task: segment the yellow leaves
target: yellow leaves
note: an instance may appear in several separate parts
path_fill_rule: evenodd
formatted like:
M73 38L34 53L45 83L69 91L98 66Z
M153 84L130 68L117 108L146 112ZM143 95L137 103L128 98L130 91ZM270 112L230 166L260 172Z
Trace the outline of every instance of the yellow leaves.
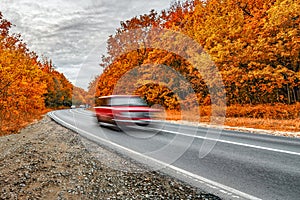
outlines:
M37 63L36 58L31 55L25 47L25 44L22 44L18 37L7 35L2 35L0 42L0 97L0 133L5 130L6 132L17 131L24 122L32 120L37 114L41 113L44 108L44 100L43 96L46 91L46 86L41 79L42 73ZM0 27L0 30L4 27Z
M2 63L0 73L1 78L0 85L0 97L4 106L0 110L0 120L7 126L11 127L10 129L6 129L6 131L11 130L17 130L19 126L17 125L22 124L26 120L30 120L33 114L40 112L44 109L43 95L45 92L46 87L44 83L40 79L41 72L37 65L33 66L28 65L27 61L33 59L25 55L18 54L14 51L5 50L6 52L0 50L0 59ZM3 53L4 53L6 59L2 59ZM9 118L2 118L5 116L9 116Z
M271 24L277 26L281 25L282 26L286 26L289 21L291 22L296 19L299 18L300 2L299 0L278 0L274 6L270 9L268 10L269 18Z
M224 0L211 0L207 1L198 1L186 12L182 6L175 6L161 14L155 24L164 28L175 30L187 35L204 47L211 57L204 59L195 54L191 60L201 60L205 66L213 60L221 72L226 89L229 104L239 103L243 104L248 103L253 104L275 102L288 102L293 94L294 101L299 101L299 92L296 88L300 86L299 67L300 57L299 20L300 0ZM143 48L129 52L119 58L114 57L115 53L122 49L122 43L138 43L132 38L121 40L118 34L109 38L108 46L110 57L104 61L113 61L104 63L103 66L108 66L99 79L96 95L112 93L117 81L135 66L149 63L154 64L163 64L171 67L186 78L195 90L201 102L207 101L209 95L206 87L212 83L203 83L202 77L209 78L213 81L214 73L208 68L200 68L198 73L191 64L178 56L161 49L147 49ZM146 95L149 101L155 101L155 98L161 98L167 95L160 87L147 88L139 89ZM149 26L142 22L141 18L148 19L148 17L144 16L139 18L134 18L122 27L122 31L135 27L145 27L148 31ZM139 71L144 81L138 84L149 86L152 75L143 71ZM171 77L168 83L178 90L181 85L177 83L175 79ZM157 76L167 77L165 73L161 73ZM167 98L166 102L169 104L173 101ZM175 45L171 43L166 45L170 46Z
M58 104L68 106L71 104L71 98L73 85L61 74L57 72L53 69L52 62L46 60L42 63L38 61L35 53L29 51L24 43L22 43L19 36L13 36L9 35L8 31L10 27L10 23L2 19L2 16L0 12L0 77L0 135L4 132L8 133L18 131L23 126L34 119L39 117L45 111L45 102L57 106Z

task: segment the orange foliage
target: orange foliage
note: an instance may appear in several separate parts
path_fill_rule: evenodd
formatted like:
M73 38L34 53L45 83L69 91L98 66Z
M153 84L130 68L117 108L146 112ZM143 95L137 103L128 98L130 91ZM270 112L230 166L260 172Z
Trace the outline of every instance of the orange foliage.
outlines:
M50 109L48 108L55 108L63 106L70 106L72 102L72 94L73 86L64 76L64 75L55 71L51 61L44 60L44 62L40 62L37 55L33 52L30 52L20 38L20 35L10 35L9 30L12 24L3 18L0 11L0 78L0 135L17 132L21 128L25 126L36 119L38 119Z
M1 76L0 85L0 133L5 132L11 132L17 130L24 125L27 121L31 121L45 109L43 96L46 92L46 83L42 80L43 74L42 70L39 67L37 60L37 56L33 53L28 51L24 43L22 43L18 36L14 35L13 36L9 35L10 24L0 16L1 31L0 42L0 78Z
M281 104L269 105L234 105L226 107L226 119L224 125L235 127L243 127L261 129L271 130L278 131L283 131L300 132L300 103L292 105ZM200 119L196 122L209 123L211 114L211 106L204 106L199 108L199 113L187 112L175 110L166 110L165 117L166 120L172 120L174 121L183 120L195 122L196 117L200 112Z
M40 63L40 67L43 71L44 73L43 80L46 82L47 86L47 91L45 95L44 94L45 99L45 103L46 107L51 108L66 107L70 107L72 104L72 100L73 86L66 78L63 74L58 72L55 70L51 60L49 61L45 59L44 59L43 63Z
M74 86L73 89L72 103L73 105L90 104L91 102L91 97L89 97L86 91L81 88Z
M108 56L104 56L101 66L105 67L104 73L95 80L91 85L96 96L107 95L113 93L118 81L129 71L136 66L146 66L150 63L156 65L157 69L148 72L144 69L138 72L144 82L144 87L138 87L141 95L150 102L154 92L158 94L161 87L154 89L149 88L153 71L159 71L159 64L168 66L180 73L190 84L196 94L200 105L209 105L211 101L207 86L198 70L185 60L176 54L160 49L145 48L144 42L150 37L150 30L154 27L167 28L187 35L204 47L218 68L222 76L226 91L227 106L251 105L262 105L257 108L246 113L240 113L239 116L251 115L250 117L268 117L291 118L285 115L290 108L281 106L283 104L294 104L300 101L300 59L299 55L300 49L300 31L299 1L289 0L215 0L200 1L196 0L183 3L176 2L168 9L159 14L153 11L146 15L142 15L122 23L115 35L111 36L108 41ZM170 80L167 85L168 89L176 90L176 77L168 76ZM265 111L265 105L274 104L278 106L277 111ZM135 32L131 36L129 30L142 28L142 32ZM160 73L161 78L167 77L165 73ZM188 103L190 97L183 95ZM136 86L140 83L134 82L130 85ZM209 74L206 68L201 71ZM124 33L130 34L124 38ZM130 51L124 51L129 46ZM125 54L119 55L120 52L126 52ZM139 38L146 38L142 42ZM166 106L172 108L171 103ZM293 112L289 115L298 115ZM280 109L287 109L281 112ZM234 109L230 112L234 114Z

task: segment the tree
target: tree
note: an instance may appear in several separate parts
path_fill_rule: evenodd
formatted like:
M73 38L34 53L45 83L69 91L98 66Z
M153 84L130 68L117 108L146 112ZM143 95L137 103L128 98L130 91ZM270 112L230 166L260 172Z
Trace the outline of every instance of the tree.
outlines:
M0 30L1 34L0 39L0 113L0 132L8 132L18 130L26 121L31 120L38 114L39 114L45 109L43 95L46 91L46 83L40 78L43 77L43 73L39 66L36 54L28 50L26 46L21 40L19 35L9 35L9 29L11 25L8 21L3 19L0 13Z
M117 29L117 33L108 39L108 56L104 58L101 65L105 67L103 74L94 81L92 88L96 88L96 96L111 94L122 77L137 66L142 66L151 64L168 66L180 73L192 86L201 104L207 104L211 99L208 88L214 81L214 72L207 68L203 68L198 71L192 64L177 54L158 48L148 48L147 41L156 41L163 40L169 35L160 36L151 35L151 30L157 28L164 28L187 35L197 43L203 46L204 50L209 54L222 75L227 95L227 104L252 104L283 103L290 104L300 101L299 83L300 53L299 0L216 0L176 2L168 9L163 11L159 14L153 11L147 15L142 15L121 23L121 28ZM149 84L150 76L146 68L141 68L137 73L141 75L140 79L144 81L144 85L138 88L145 93L157 94L164 89L162 85ZM174 89L175 94L180 88L175 76L171 76L168 81L167 88L175 88L178 84L178 90ZM169 47L180 41L174 39L174 43L164 44ZM169 77L161 71L160 77ZM153 70L159 72L159 67ZM210 75L212 81L207 80ZM145 98L152 98L150 94ZM131 31L138 28L140 31ZM183 53L186 49L180 49ZM196 54L194 59L198 59Z

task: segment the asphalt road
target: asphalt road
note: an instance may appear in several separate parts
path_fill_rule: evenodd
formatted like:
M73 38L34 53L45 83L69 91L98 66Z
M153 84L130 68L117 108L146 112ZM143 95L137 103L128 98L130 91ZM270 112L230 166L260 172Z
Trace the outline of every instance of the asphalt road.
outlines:
M87 138L130 157L151 167L151 169L158 170L187 182L191 184L214 194L224 199L293 199L295 200L300 199L300 139L258 134L245 133L233 131L228 131L216 129L211 129L166 123L152 127L135 127L135 129L126 129L122 131L117 131L113 129L99 126L92 112L81 109L74 109L72 110L66 110L56 111L49 113L50 117L59 123L77 132Z

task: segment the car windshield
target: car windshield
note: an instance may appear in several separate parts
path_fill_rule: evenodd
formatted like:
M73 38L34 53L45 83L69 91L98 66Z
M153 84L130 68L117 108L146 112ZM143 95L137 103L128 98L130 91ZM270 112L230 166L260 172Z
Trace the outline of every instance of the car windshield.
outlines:
M138 97L117 97L115 98L111 98L111 106L147 106L146 102L142 99Z

